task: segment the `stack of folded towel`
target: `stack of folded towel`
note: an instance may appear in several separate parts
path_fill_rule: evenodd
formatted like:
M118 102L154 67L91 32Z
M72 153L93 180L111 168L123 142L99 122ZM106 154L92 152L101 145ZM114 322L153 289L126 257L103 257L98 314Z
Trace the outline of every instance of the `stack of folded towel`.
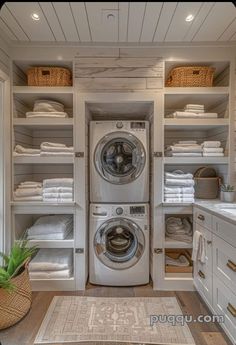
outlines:
M47 179L43 180L43 201L50 202L72 202L73 200L73 189L74 182L73 178L55 178L51 179Z
M38 182L31 181L27 181L25 182L21 182L18 186L16 190L14 192L14 200L17 201L41 201L43 200L42 193L42 183Z
M202 155L202 149L201 145L197 144L197 141L179 141L179 142L173 145L167 147L165 151L166 156L185 157L201 157Z
M73 216L69 215L46 215L48 216L43 216L36 220L36 221L31 227L27 229L27 238L30 240L34 239L35 240L62 240L66 238L72 232L73 228Z
M165 203L166 202L173 202L171 203L180 202L185 202L190 203L194 202L194 187L193 189L194 184L193 175L190 173L185 173L181 171L177 170L171 173L169 172L165 172L164 198Z
M15 148L14 153L13 151L13 156L39 156L40 154L40 149L26 148L20 145L16 145Z
M73 155L74 151L74 147L67 147L66 145L58 143L46 142L42 142L40 146L41 150L41 156L69 156Z
M61 279L70 278L73 272L73 255L71 249L59 249L52 248L48 249L40 249L36 255L29 264L29 273L31 279Z
M221 146L221 142L219 141L204 141L202 144L203 156L209 157L224 156L223 149Z
M192 223L190 221L188 217L183 218L173 217L169 217L166 221L166 232L165 230L166 237L174 240L182 242L191 243L193 239L192 235L193 235L192 227Z
M200 104L187 104L184 108L184 110L182 111L176 111L168 116L166 117L183 118L217 118L219 114L215 113L206 113L205 110L204 105Z
M168 266L186 267L190 266L190 263L186 256L182 254L183 255L181 255L177 258L173 258L169 256L166 253L165 258L165 264Z
M26 118L45 118L49 117L50 118L55 117L60 118L64 118L68 117L68 115L64 110L64 105L58 102L53 101L49 100L36 100L34 104L33 111L29 112L26 113Z

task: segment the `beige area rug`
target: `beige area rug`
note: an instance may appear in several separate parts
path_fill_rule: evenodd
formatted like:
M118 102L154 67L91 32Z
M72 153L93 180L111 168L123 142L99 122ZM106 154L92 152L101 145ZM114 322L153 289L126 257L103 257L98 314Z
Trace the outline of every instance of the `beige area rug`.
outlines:
M35 344L88 344L107 344L105 345L129 344L133 343L138 344L177 345L195 345L194 341L187 324L182 325L177 323L174 327L171 323L157 323L151 327L150 324L150 315L182 315L182 312L175 297L169 297L113 298L68 296L56 296L52 301L40 328L35 340Z

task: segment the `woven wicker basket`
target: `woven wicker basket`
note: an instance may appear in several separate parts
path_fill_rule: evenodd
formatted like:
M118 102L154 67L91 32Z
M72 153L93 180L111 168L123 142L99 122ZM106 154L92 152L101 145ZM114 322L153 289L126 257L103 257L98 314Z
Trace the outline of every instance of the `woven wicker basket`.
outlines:
M72 81L71 72L68 68L58 67L33 67L28 69L27 73L28 81L28 86L70 86L72 85Z
M8 292L4 289L0 288L0 330L4 329L11 326L15 324L19 321L26 315L29 310L31 306L32 300L32 293L29 279L28 268L27 269L28 263L26 263L23 272L11 279L15 287L14 291Z
M213 84L213 77L215 69L215 68L204 66L185 66L183 67L176 67L171 70L169 74L166 82L166 86L169 87L211 87Z
M220 183L221 180L219 176L218 178L214 169L206 167L202 167L197 170L194 175L194 179L195 183L194 187L195 191L195 197L201 199L216 199L218 195Z

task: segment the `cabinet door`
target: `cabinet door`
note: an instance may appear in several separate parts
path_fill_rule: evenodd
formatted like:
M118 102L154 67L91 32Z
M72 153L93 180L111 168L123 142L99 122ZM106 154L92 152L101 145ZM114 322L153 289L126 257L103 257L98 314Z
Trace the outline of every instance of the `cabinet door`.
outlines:
M200 225L211 230L212 226L212 215L196 207L194 207L194 222L195 222Z
M218 277L220 279L233 291L236 291L236 248L232 246L217 236L213 235L213 271Z
M213 216L212 223L212 230L216 235L220 237L224 240L231 244L232 246L236 247L236 226L215 216Z
M213 308L215 312L219 315L224 315L224 321L221 325L232 341L235 345L236 339L236 295L229 289L224 284L219 278L213 275Z

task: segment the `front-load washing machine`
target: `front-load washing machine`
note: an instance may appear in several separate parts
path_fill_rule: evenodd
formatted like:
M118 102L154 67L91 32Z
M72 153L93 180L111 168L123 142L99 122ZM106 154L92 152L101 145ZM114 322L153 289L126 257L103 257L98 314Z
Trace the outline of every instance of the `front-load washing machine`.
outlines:
M120 205L114 204L90 204L90 211L89 262L89 274L91 283L100 285L119 286L130 286L146 284L149 282L149 208L147 204L124 204Z
M149 202L149 147L148 143L149 139L149 123L146 121L90 121L90 201L103 203L112 202L122 203Z

